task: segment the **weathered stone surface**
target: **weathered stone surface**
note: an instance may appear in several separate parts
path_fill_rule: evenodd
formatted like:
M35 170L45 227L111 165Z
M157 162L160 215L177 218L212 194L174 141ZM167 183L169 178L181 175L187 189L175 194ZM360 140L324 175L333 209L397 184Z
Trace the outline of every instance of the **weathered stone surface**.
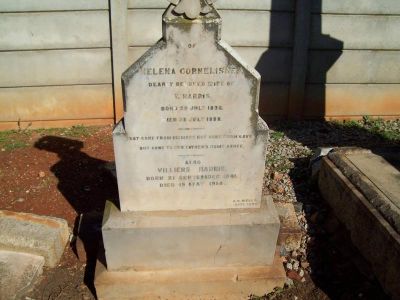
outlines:
M303 235L302 229L297 218L296 213L294 207L292 203L285 203L279 202L275 204L278 213L281 225L277 244L283 246L287 249L291 251L299 248L301 244L301 240Z
M0 249L16 251L29 253L45 257L45 265L51 267L56 266L62 255L69 236L69 230L67 222L63 219L41 216L25 213L19 213L8 211L0 211Z
M109 202L106 208L103 224L103 238L108 270L124 270L128 269L141 270L206 268L228 266L262 266L271 264L274 256L279 229L279 219L271 198L264 199L261 209L241 209L213 210L149 212L121 212Z
M121 211L182 210L241 208L260 208L266 146L268 132L266 124L259 118L257 110L260 85L260 76L255 70L243 62L233 49L220 40L221 19L215 10L193 21L172 15L173 5L163 14L165 36L122 75L125 99L125 118L114 130L114 142Z
M346 155L348 158L359 170L365 176L373 183L375 187L379 189L390 201L393 205L395 207L400 211L400 173L398 169L392 165L383 157L379 155L372 153L356 153L352 154ZM399 151L395 153L398 155Z
M0 300L7 300L20 299L21 296L31 288L37 278L41 275L44 262L44 258L41 256L18 252L6 251L0 250Z
M154 271L136 271L114 272L106 271L104 266L98 262L96 269L96 273L95 282L97 295L99 300L105 300L162 299L187 300L191 299L240 300L248 299L248 296L253 295L261 296L271 291L276 287L281 287L284 285L286 278L282 263L277 253L271 266L255 266L233 267L209 268L186 270L178 269L174 269Z
M392 165L382 156L375 154L370 151L355 149L343 149L330 154L330 158L340 170L363 194L366 198L382 215L393 227L400 234L400 173L398 169ZM398 150L392 152L398 155Z
M322 159L322 166L319 178L319 187L322 194L332 208L337 217L347 228L350 232L353 243L360 251L360 252L370 263L374 273L385 290L393 299L397 299L400 294L399 276L400 256L400 236L375 207L370 202L365 196L330 159L328 156Z

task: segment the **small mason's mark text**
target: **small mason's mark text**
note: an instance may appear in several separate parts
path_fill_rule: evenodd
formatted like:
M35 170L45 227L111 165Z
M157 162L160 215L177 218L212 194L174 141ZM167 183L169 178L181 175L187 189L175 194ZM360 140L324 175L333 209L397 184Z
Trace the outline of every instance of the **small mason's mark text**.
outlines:
M236 207L257 207L258 205L256 199L235 199L237 200L233 200L233 205Z

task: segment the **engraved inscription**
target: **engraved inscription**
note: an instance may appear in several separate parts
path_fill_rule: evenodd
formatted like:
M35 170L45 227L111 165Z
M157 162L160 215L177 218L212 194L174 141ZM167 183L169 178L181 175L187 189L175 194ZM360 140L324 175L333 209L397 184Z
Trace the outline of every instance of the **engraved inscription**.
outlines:
M188 132L184 135L132 136L128 137L141 152L157 152L176 153L177 157L205 157L205 159L193 160L178 160L182 164L178 166L160 166L153 170L149 170L149 174L144 175L145 181L161 188L175 188L183 189L207 186L212 188L223 186L234 180L240 180L240 174L231 171L229 167L224 165L213 166L208 164L207 157L207 151L223 151L229 149L243 149L248 141L254 138L251 133L235 134L196 134L197 131L204 131L225 121L224 114L235 107L226 107L226 99L221 99L215 91L222 87L229 88L234 87L240 70L236 66L213 67L160 67L155 66L142 68L139 72L146 77L142 84L152 89L175 89L172 97L164 99L159 107L159 122L178 126L178 130ZM174 81L168 78L174 78L178 75L188 75L187 81L180 80ZM234 205L240 207L242 200ZM211 80L214 75L219 80ZM192 92L195 87L197 92ZM184 150L186 154L180 154ZM206 151L204 155L201 151Z

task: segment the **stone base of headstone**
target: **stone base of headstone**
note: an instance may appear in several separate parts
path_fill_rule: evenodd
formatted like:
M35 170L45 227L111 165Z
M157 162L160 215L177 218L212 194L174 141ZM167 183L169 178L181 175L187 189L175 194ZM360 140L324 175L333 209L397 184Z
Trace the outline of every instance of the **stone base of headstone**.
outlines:
M171 299L178 300L201 299L206 300L210 299L217 300L224 299L231 300L248 299L250 295L256 295L261 296L271 291L276 287L284 285L286 278L284 270L277 251L271 266L251 266L229 267L184 269L171 269L155 271L136 271L132 270L122 271L107 271L104 264L97 262L95 283L98 300L105 300L150 299Z
M261 208L213 210L178 211L148 212L122 212L109 201L106 206L102 230L107 265L107 269L115 271L127 269L145 270L154 269L222 267L236 265L268 265L272 263L275 251L280 224L278 215L270 196L263 199Z
M285 282L285 274L282 263L277 255L276 246L280 226L278 214L270 197L264 197L261 208L159 212L120 212L111 202L107 203L103 223L103 238L107 267L97 263L95 284L99 299L192 299L244 299L251 294L262 295Z

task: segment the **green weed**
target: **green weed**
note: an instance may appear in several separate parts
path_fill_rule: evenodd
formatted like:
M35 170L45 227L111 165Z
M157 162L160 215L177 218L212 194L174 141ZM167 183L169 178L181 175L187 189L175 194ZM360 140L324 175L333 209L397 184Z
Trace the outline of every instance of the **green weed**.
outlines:
M74 138L82 138L90 136L94 134L100 127L88 127L81 125L77 125L69 128L28 129L3 131L0 131L0 150L5 151L9 151L21 148L25 148L32 144L32 137L34 133L40 136L52 135L57 136L62 136Z
M87 137L93 134L93 127L86 127L82 125L75 125L77 126L72 126L72 127L67 129L63 132L64 134L64 135L72 137Z
M26 143L27 135L23 132L12 130L10 131L0 131L0 147L2 151L8 151L26 147L28 146L27 141Z
M396 120L392 121L390 120L386 121L380 118L374 118L369 116L365 116L359 121L353 121L355 120L341 122L337 121L332 121L332 123L339 127L352 129L353 128L362 129L370 133L381 137L386 140L395 142L396 141L400 141L400 120Z
M277 140L283 138L285 136L283 132L278 131L274 131L272 132L271 133L271 138L275 140Z
M66 128L39 128L41 129L36 129L32 131L42 136L49 135L58 135L62 133L65 129Z
M249 300L263 300L266 298L264 296L262 297L257 296L253 295L252 294L249 298Z
M4 143L7 142L10 136L13 132L11 131L0 131L0 143Z
M363 127L370 132L374 134L379 135L383 138L390 141L399 141L400 139L400 124L398 120L396 121L386 121L380 118L372 118L368 116L364 116L363 119Z
M69 128L55 128L37 129L33 131L43 136L48 135L56 135L72 137L76 138L81 137L87 137L92 135L97 129L97 127L89 127L82 125L76 125Z

